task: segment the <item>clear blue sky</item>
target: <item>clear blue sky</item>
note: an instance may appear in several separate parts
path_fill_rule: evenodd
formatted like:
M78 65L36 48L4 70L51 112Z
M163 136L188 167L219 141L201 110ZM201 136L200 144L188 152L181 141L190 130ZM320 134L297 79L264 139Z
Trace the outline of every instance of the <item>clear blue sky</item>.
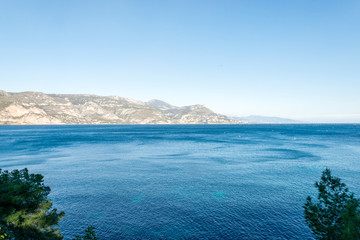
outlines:
M91 93L101 95L116 95L145 101L155 98L177 105L204 104L216 112L242 116L251 114L276 116L319 121L360 121L360 0L315 0L247 0L220 0L216 1L188 0L144 1L130 0L126 1L92 0L0 0L0 89L11 92L28 91L39 91L47 93Z

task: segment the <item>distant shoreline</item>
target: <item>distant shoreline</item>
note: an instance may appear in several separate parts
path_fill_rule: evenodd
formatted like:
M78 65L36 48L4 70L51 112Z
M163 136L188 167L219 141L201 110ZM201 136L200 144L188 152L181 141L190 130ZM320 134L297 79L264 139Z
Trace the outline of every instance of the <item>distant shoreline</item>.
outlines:
M237 125L241 126L254 125L360 125L360 123L234 123L228 124L230 123L222 124L200 124L196 123L192 124L191 123L187 124L137 124L67 124L14 124L4 124L0 123L0 126L196 126L194 125L201 126L233 126Z

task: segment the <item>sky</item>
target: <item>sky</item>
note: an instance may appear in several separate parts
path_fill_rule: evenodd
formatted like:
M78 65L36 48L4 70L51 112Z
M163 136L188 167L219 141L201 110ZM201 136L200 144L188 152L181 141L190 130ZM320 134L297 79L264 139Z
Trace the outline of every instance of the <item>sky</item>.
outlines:
M246 1L238 0L151 0L112 0L0 0L0 89L10 92L37 91L48 93L79 93L119 96L145 101L159 99L178 106L202 104L219 113L237 116L258 115L283 117L315 122L360 122L360 0L339 0L250 0Z

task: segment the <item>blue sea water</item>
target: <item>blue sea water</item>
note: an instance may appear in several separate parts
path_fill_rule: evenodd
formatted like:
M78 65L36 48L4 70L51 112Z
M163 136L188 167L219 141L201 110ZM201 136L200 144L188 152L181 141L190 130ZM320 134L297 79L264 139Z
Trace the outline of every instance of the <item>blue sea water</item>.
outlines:
M95 226L99 239L303 239L313 239L304 219L302 207L308 195L315 196L314 182L318 180L325 167L332 169L334 175L340 177L356 195L360 197L360 125L343 125L108 125L62 126L0 126L0 168L9 170L27 167L32 172L41 173L52 190L50 195L55 207L66 212L60 227L66 239L70 239L76 234L80 234L89 225Z

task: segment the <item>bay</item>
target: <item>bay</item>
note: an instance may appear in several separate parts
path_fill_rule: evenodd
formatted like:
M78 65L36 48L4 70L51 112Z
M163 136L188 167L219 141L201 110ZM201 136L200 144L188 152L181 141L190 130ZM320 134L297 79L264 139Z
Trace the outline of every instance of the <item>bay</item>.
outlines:
M0 126L0 168L7 170L27 168L32 172L44 174L47 185L52 189L50 196L55 207L66 212L60 227L66 239L71 239L75 234L79 234L89 225L93 225L100 239L314 239L304 220L302 207L308 195L315 196L314 182L319 180L322 171L327 167L331 169L334 175L340 177L356 195L360 196L360 124L294 124L284 125L74 125L52 126Z

